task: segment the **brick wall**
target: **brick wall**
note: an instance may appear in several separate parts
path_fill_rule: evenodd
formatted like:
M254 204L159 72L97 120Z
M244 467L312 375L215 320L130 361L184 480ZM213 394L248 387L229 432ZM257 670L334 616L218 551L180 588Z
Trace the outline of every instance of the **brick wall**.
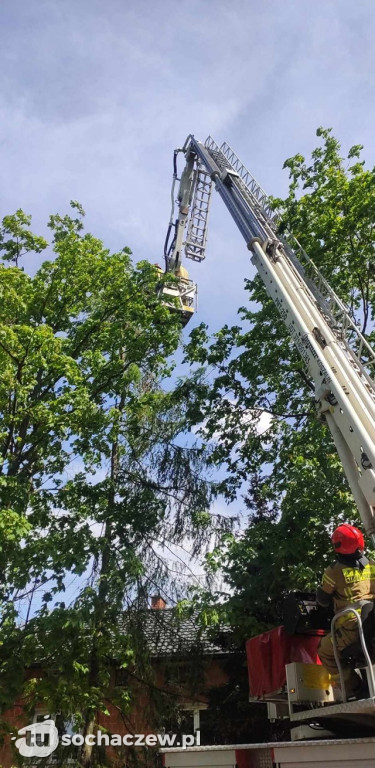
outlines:
M130 712L121 713L114 705L108 702L109 716L101 715L99 723L105 730L122 736L128 733L150 733L155 732L158 712L155 713L156 717L154 723L147 686L136 683L133 693L135 703ZM192 704L207 702L207 693L209 689L223 685L227 680L227 676L223 669L222 665L218 659L212 659L203 661L201 684L201 688L192 690L188 680L180 680L179 685L166 683L165 678L166 664L160 662L155 665L155 688L167 691L183 705L188 706ZM25 711L21 704L17 704L2 715L2 719L8 728L16 737L18 729L30 722L30 717ZM9 735L4 734L4 742L0 748L0 768L9 768L16 764L18 754L12 745ZM106 756L112 759L115 766L117 761L115 750L110 748ZM122 750L121 765L124 766L124 753L130 750ZM150 750L148 750L148 756L145 762L150 764Z

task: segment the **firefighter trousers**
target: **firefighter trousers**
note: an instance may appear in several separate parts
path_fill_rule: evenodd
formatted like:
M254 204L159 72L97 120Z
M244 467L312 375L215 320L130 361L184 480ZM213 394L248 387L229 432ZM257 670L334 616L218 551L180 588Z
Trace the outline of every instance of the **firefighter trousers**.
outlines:
M318 650L318 654L322 663L330 673L334 681L338 681L339 677L338 669L335 660L331 634L327 634L320 641ZM354 622L337 627L335 631L336 643L339 654L345 648L358 640L358 629ZM348 694L355 692L360 682L359 677L354 670L344 666L343 671L346 690Z

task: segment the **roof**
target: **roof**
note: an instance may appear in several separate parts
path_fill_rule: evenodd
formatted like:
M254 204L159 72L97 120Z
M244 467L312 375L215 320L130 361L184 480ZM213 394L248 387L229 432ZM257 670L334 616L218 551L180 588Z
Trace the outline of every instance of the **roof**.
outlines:
M180 617L174 608L166 608L136 612L131 618L128 612L124 617L124 629L129 631L131 623L132 630L138 630L143 634L151 656L157 657L186 656L196 653L206 656L226 655L240 651L233 643L231 630L227 628L223 630L214 632L212 627L206 628L200 626L196 616Z

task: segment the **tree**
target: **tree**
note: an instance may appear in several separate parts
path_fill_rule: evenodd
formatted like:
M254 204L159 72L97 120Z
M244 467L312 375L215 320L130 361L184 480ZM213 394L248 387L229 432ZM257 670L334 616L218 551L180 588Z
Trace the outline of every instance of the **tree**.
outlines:
M1 711L21 693L28 708L42 701L50 711L74 718L84 733L91 733L111 701L125 717L129 709L129 688L113 694L111 687L111 665L147 665L130 631L124 632L120 619L124 608L136 604L140 589L152 582L157 589L171 586L164 547L188 540L194 552L211 534L210 500L215 489L202 474L205 458L192 441L183 440L187 414L176 393L163 391L160 384L172 373L170 358L180 340L180 323L177 313L171 313L160 298L160 284L173 280L145 261L133 267L128 248L112 255L93 235L83 233L83 211L78 203L71 203L78 216L50 217L55 258L43 262L32 278L20 265L20 259L45 250L47 241L30 233L30 218L21 211L4 219L0 242L7 265L0 266L1 305L0 314L0 403L1 503L2 643L0 653ZM87 766L100 759L85 747L80 761ZM67 604L63 594L73 579L78 584ZM25 682L23 670L38 662L40 667Z
M210 341L206 327L194 329L186 352L190 361L212 371L209 386L196 370L194 387L188 384L192 418L205 420L201 432L214 442L212 462L226 464L228 473L220 488L230 501L240 492L249 511L249 523L239 539L231 536L210 556L210 569L222 566L234 594L225 606L244 635L280 621L278 606L281 596L291 589L313 588L323 568L331 556L328 533L339 520L358 522L358 517L346 479L326 425L316 419L313 401L313 389L300 358L273 303L268 297L260 277L245 281L251 304L238 310L243 324L230 328L226 326ZM351 147L346 160L341 156L339 143L328 130L320 128L317 132L323 144L313 151L310 163L300 153L284 162L290 176L289 196L284 200L274 199L274 205L281 213L280 232L291 231L344 302L370 342L375 340L374 236L375 170L365 170L359 145Z

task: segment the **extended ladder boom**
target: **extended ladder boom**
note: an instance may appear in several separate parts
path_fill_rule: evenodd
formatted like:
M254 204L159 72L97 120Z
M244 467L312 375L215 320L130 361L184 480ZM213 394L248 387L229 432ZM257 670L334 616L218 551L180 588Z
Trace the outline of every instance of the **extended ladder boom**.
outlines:
M186 202L193 203L185 251L187 257L202 261L207 231L208 206L203 205L203 215L198 214L193 202L203 196L196 185L198 179L204 184L205 200L210 200L210 186L214 184L252 253L252 259L289 332L293 339L314 383L319 413L327 420L366 531L375 540L375 384L372 378L375 367L375 353L361 334L343 304L295 239L277 235L277 216L273 210L265 193L226 143L219 147L210 136L204 144L189 136L182 150L186 157L189 174L182 174L179 197L180 205L179 260L183 243L181 233L188 220Z

